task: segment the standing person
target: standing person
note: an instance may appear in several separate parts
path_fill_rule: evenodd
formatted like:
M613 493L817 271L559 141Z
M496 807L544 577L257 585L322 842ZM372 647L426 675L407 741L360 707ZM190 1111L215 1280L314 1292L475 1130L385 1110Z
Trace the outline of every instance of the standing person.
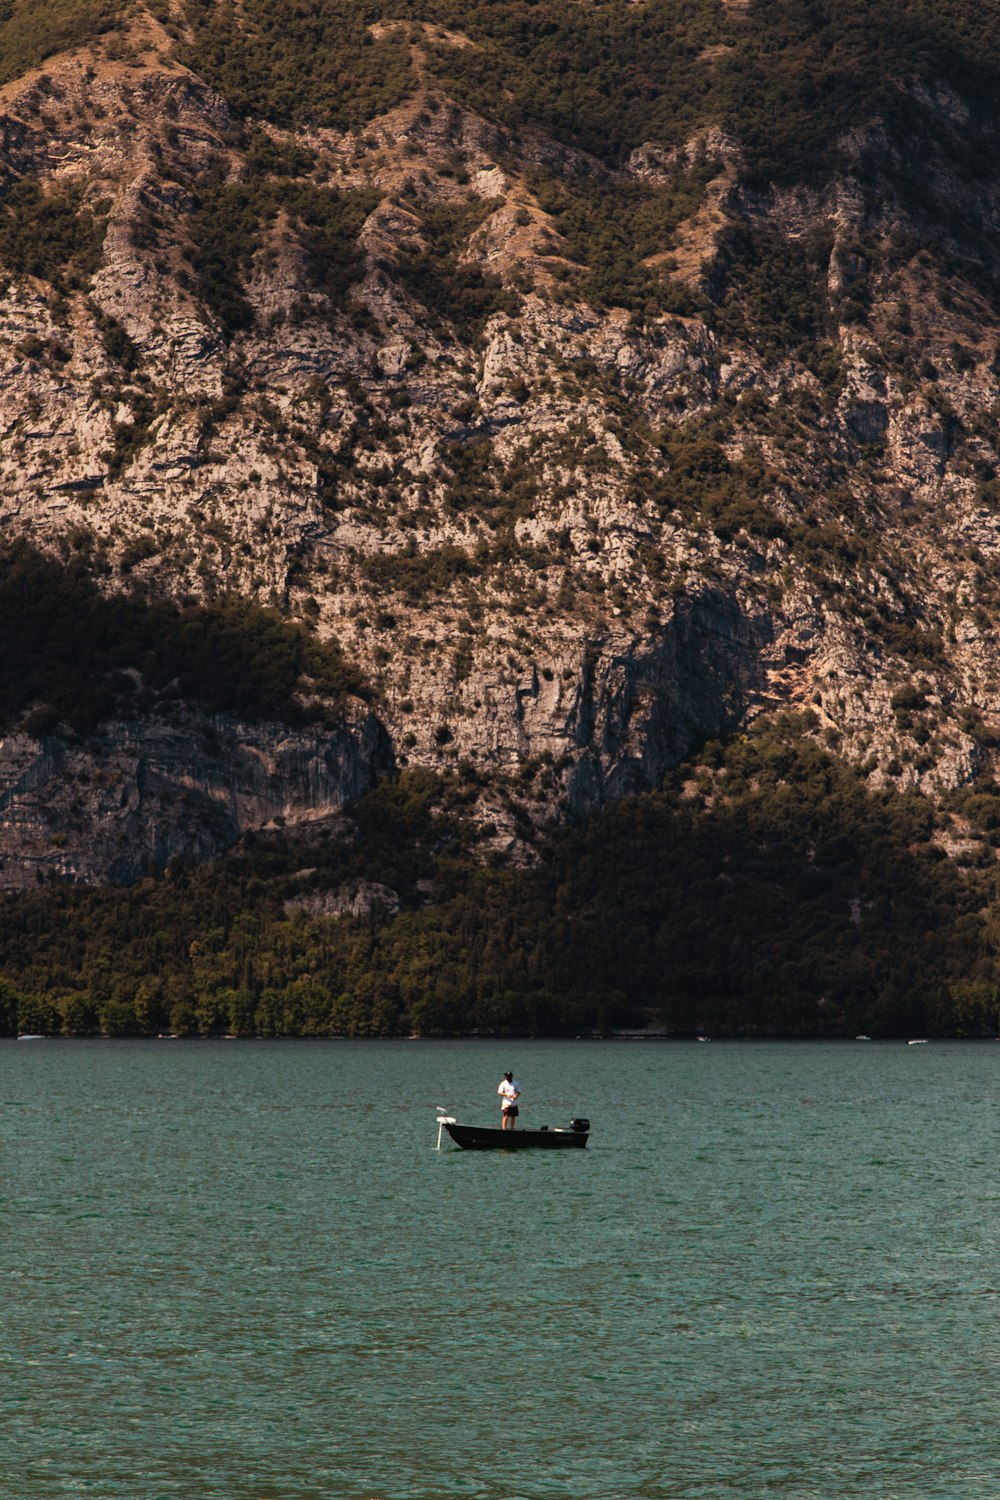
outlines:
M515 1129L518 1113L517 1101L520 1096L520 1088L518 1083L513 1077L512 1072L507 1071L496 1090L501 1097L502 1121L502 1129Z

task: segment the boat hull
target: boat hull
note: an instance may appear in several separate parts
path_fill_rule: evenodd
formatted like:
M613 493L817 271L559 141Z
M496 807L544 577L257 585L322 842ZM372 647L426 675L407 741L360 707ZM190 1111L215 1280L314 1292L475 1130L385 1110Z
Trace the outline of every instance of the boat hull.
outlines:
M448 1134L456 1144L464 1149L479 1150L564 1149L581 1149L586 1146L589 1132L569 1129L535 1130L517 1128L510 1130L495 1128L467 1126L452 1122L443 1122Z

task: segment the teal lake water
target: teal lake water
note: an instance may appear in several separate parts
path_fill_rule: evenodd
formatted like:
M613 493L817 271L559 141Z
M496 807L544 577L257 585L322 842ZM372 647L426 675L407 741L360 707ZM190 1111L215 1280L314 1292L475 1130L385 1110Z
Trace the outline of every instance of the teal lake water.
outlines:
M996 1500L1000 1490L996 1387L1000 1362L1000 1044L811 1044L86 1042L0 1043L0 1494L4 1500L458 1500ZM594 1129L586 1152L497 1155L436 1149L435 1104L473 1122L495 1123L495 1085L510 1065L526 1090L522 1124L561 1124L584 1113Z

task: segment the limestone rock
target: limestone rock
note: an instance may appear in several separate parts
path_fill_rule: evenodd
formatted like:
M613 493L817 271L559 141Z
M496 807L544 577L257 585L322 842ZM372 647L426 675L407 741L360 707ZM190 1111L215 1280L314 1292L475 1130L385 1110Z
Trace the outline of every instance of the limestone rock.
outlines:
M964 226L1000 222L1000 173L986 164L972 184L947 175L942 157L908 163L948 207L952 274L918 248L926 228L892 194L902 146L876 121L860 123L843 143L844 171L825 189L746 187L740 141L715 130L669 146L650 140L616 169L534 128L509 129L450 99L425 76L411 98L361 131L284 130L266 120L235 120L224 100L171 54L169 39L146 17L147 43L125 62L82 49L0 90L4 183L34 177L50 195L72 191L105 232L89 276L49 281L15 265L0 267L0 513L5 537L94 557L107 590L137 586L198 599L230 590L274 605L342 644L371 680L375 709L332 737L199 720L108 723L86 742L7 735L0 748L0 886L47 878L132 879L175 858L210 858L252 828L325 816L393 766L474 767L482 780L479 814L509 851L521 837L511 798L537 823L587 812L608 799L651 787L699 741L782 709L808 710L815 731L891 784L940 788L997 772L996 738L967 726L1000 722L994 572L999 550L997 319L984 289L962 275ZM701 183L696 205L643 264L660 300L621 306L546 181L572 190L578 211L614 188L653 193L672 183ZM222 214L248 183L264 206L246 249L209 278L205 204ZM760 323L762 267L805 267L796 286L813 333L784 343ZM302 203L362 205L354 246L320 240ZM964 101L946 89L918 101L943 132L968 128ZM289 177L253 165L262 140L302 154ZM927 680L927 707L908 718L892 705L900 683ZM468 37L407 32L418 72L423 45L470 47ZM510 793L509 779L526 766L537 779ZM56 90L61 114L55 138L47 113Z

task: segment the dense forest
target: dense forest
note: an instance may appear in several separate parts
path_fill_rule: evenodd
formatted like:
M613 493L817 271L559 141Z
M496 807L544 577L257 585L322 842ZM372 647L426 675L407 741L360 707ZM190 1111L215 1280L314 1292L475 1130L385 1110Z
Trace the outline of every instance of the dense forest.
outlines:
M423 64L449 96L511 126L534 124L612 164L644 141L679 142L704 123L717 123L740 138L751 177L764 182L798 182L827 174L841 161L845 134L875 117L920 130L920 120L906 86L916 82L950 83L985 107L977 126L987 130L1000 67L1000 39L990 7L968 0L881 0L877 7L858 0L771 0L765 5L725 5L716 0L609 0L566 7L555 0L497 4L494 0L402 0L388 8L379 0L188 0L181 8L155 0L150 5L195 71L218 87L237 112L292 125L318 124L357 129L416 90L410 26L433 27L420 35ZM62 0L39 8L36 0L11 0L0 9L0 83L19 76L52 54L120 28L129 14L124 0ZM965 131L966 168L975 173L979 140ZM462 33L474 46L454 46L454 33Z
M931 148L964 181L974 183L996 157L997 131L994 103L1000 92L1000 35L987 9L971 0L883 0L877 7L852 0L774 0L758 5L724 5L715 0L617 0L566 7L555 0L502 4L487 0L459 7L450 0L402 0L387 17L381 1L249 0L236 11L212 0L190 0L186 61L220 90L236 113L294 128L323 124L356 131L430 81L448 98L514 130L530 126L585 152L609 170L604 182L583 161L577 182L568 171L540 198L568 238L574 258L591 270L582 290L591 303L687 313L707 307L644 263L690 208L699 173L680 169L669 187L631 182L615 170L645 141L680 148L697 130L715 126L739 146L741 181L750 190L799 185L824 187L849 165L877 208L888 164L900 202L922 221L928 249L941 240L940 255L953 254L956 229L964 238L963 273L996 300L1000 291L990 270L992 231L987 222L954 222L954 196L922 168ZM732 246L733 280L744 267L778 283L769 303L799 334L784 344L792 348L804 337L783 285L797 270L745 240ZM974 107L951 129L926 113L925 100L952 88ZM881 126L861 149L858 136L877 121ZM473 45L455 45L458 33Z
M473 769L446 778L415 770L385 783L356 806L354 839L258 836L214 866L177 868L136 888L89 890L57 885L0 899L0 1029L12 1032L301 1036L605 1034L617 1028L653 1028L670 1035L812 1036L932 1034L983 1037L1000 1028L1000 892L994 847L1000 840L1000 787L953 795L952 806L936 809L921 795L869 790L862 775L801 735L802 721L785 717L757 735L709 744L658 792L624 800L556 841L536 842L537 863L515 871L476 858L478 833L463 815ZM309 916L310 897L364 882L376 895L362 916ZM939 836L957 825L966 831L969 851L958 865L944 856Z
M612 163L645 140L679 141L707 120L738 131L755 175L766 181L796 181L831 169L846 129L903 107L902 83L921 78L950 79L988 102L995 90L1000 44L989 10L971 0L885 0L876 7L853 0L772 0L767 5L725 6L714 0L654 0L564 6L553 0L498 5L492 0L457 6L450 0L405 0L391 8L392 21L427 23L447 30L426 40L430 69L449 95L511 125L534 123ZM388 17L379 0L358 4L337 0L246 0L238 25L230 6L194 0L186 8L194 33L191 61L243 111L289 122L321 122L356 128L410 92L416 83L404 28L394 24L374 36L370 28ZM455 48L446 31L466 34L476 46ZM703 65L707 48L716 48L711 69Z

